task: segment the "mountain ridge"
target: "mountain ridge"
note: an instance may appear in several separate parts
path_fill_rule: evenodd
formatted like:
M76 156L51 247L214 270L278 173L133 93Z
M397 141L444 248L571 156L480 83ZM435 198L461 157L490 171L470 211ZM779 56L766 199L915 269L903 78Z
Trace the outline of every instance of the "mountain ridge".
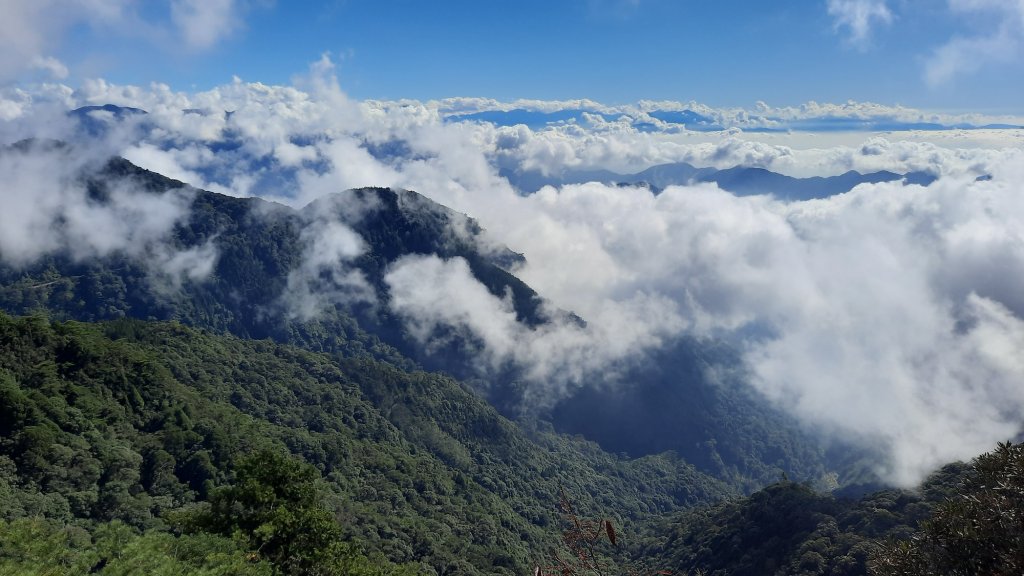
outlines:
M597 182L612 185L641 185L649 187L656 194L671 186L684 186L702 183L715 183L722 189L740 196L769 195L784 201L799 201L824 198L849 191L859 184L902 181L906 184L928 186L937 179L933 174L921 171L902 174L886 171L881 171L864 174L851 170L839 175L798 178L777 173L763 168L738 165L727 169L699 168L683 161L656 165L636 173L624 174L605 170L569 171L556 175L546 175L538 170L529 171L504 169L499 173L524 194L535 192L544 186L559 186Z

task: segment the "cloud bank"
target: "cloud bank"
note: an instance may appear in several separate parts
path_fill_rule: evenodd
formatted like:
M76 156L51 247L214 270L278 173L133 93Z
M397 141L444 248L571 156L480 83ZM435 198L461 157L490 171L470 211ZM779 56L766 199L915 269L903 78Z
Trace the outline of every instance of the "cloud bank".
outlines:
M1020 234L1024 213L1020 185L1021 153L998 168L992 181L947 178L929 187L872 184L826 200L789 204L754 198L738 198L711 187L669 189L657 198L644 190L589 185L546 191L523 201L529 206L512 235L529 260L520 276L557 303L603 326L602 311L642 296L657 305L647 316L633 316L641 327L737 341L754 376L752 383L784 408L835 433L885 447L890 457L878 470L895 484L910 485L944 461L969 457L1020 433L1024 408L1023 366L1016 352L1022 343L1024 304L1017 290L1024 278L1024 239ZM608 360L607 342L599 334L585 344L602 350L592 356Z
M993 180L946 178L928 188L895 184L866 185L827 200L785 204L765 198L737 198L712 186L671 188L656 197L647 190L590 184L546 190L503 207L506 226L492 220L492 230L526 253L527 263L517 274L558 306L577 312L589 322L586 330L567 321L531 330L517 323L509 302L489 294L460 262L420 256L402 261L388 277L395 311L406 317L412 332L425 343L451 327L478 338L491 369L511 362L531 370L533 401L549 402L590 380L607 380L608 371L682 334L729 339L741 348L756 387L781 406L835 434L883 447L888 455L878 472L896 484L908 486L942 463L975 455L1020 433L1024 408L1024 366L1016 352L1024 342L1024 302L1017 289L1024 280L1024 207L1019 186L1021 153L997 167Z

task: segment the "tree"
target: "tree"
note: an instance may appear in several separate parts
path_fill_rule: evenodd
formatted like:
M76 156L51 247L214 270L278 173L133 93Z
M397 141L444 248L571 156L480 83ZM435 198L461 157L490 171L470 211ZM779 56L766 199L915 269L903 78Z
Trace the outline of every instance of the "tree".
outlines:
M562 535L562 544L565 550L554 550L543 566L536 566L533 576L610 576L620 570L631 576L652 575L650 576L668 575L672 573L662 570L646 570L633 567L617 567L608 559L603 557L598 551L598 546L605 538L612 547L618 547L618 537L612 521L607 519L592 520L581 518L564 489L560 487L560 501L559 506L568 524Z
M873 557L872 572L879 576L910 576L940 574L955 576L963 575L1008 576L1024 574L1024 444L1002 443L994 450L975 459L972 469L959 494L939 505L931 517L911 539L886 545Z
M341 529L330 512L320 504L318 485L319 473L310 465L269 450L263 450L241 459L235 470L236 484L217 489L211 495L208 508L191 519L189 525L204 531L243 538L263 558L271 562L280 574L340 575L340 567L352 553L350 546L343 542Z

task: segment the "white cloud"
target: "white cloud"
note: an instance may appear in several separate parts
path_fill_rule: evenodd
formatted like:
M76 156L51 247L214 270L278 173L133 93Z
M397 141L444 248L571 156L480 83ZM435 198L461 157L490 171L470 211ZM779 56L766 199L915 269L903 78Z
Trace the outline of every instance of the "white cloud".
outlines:
M638 293L620 302L607 301L604 309L595 313L586 329L557 311L549 311L553 321L532 329L518 323L510 297L498 298L477 281L462 258L443 260L435 256L410 255L393 264L385 278L391 296L390 307L405 319L409 333L429 350L449 343L452 337L468 338L480 345L474 356L482 373L487 374L509 365L523 368L529 385L525 391L524 403L528 408L546 407L589 382L612 383L617 365L637 360L643 351L659 347L669 337L683 328L683 322L679 315L671 312L672 303L658 296Z
M92 196L83 177L87 174L96 174L108 158L101 149L89 151L43 141L0 151L0 180L5 183L0 195L4 209L0 214L0 259L15 267L26 266L44 255L65 254L78 261L117 254L126 255L146 264L158 287L178 287L184 277L200 281L212 271L217 252L210 244L182 251L171 249L167 241L175 225L187 217L194 192L185 188L158 193L143 190L130 178L98 181L105 189L105 197L101 202Z
M502 362L514 350L519 331L525 330L518 322L510 299L498 299L473 277L466 262L462 258L446 261L434 256L407 256L394 264L385 279L390 288L391 298L390 306L408 320L407 325L412 336L424 344L431 344L436 331L446 326L464 328L472 335L484 341L484 350L491 368L498 368Z
M1019 188L1020 152L996 168L994 181L949 178L927 188L890 184L867 186L828 200L786 205L755 198L737 198L710 187L669 189L657 198L638 190L588 185L546 190L526 200L521 213L502 211L511 223L501 229L529 259L520 276L560 306L580 313L596 331L607 327L601 311L643 293L656 299L658 312L635 322L649 327L650 318L676 317L667 334L677 330L702 335L746 334L745 354L760 389L801 418L885 448L890 458L878 470L891 481L907 486L944 461L970 457L1019 432L1024 404L1024 367L1016 355L1024 329L1024 301L1015 288L1023 281L1024 251L1024 209ZM595 351L594 357L610 358L599 337L584 333L582 348Z
M319 155L333 168L324 172L309 170L300 172L298 179L298 195L291 201L297 205L301 205L318 197L354 188L373 186L395 186L400 184L401 179L393 169L375 160L356 140L349 138L340 138L333 141L320 144L315 147Z
M31 91L16 87L0 87L0 137L7 143L30 137L55 138L69 130L71 125L64 116L67 109L74 106L73 90L60 84L44 84L35 86Z
M171 0L171 18L187 48L195 50L208 49L222 39L230 35L241 26L241 17L238 4L235 0Z
M967 75L993 63L1012 64L1019 62L1024 55L1024 0L949 0L950 9L961 17L970 17L976 15L988 16L992 24L988 33L971 36L956 36L935 50L926 62L924 76L929 85L938 86L949 82L960 76Z
M445 327L479 339L481 367L493 369L512 362L530 370L530 399L544 406L585 382L603 382L604 374L682 333L738 338L758 388L794 414L843 436L870 442L888 455L877 470L890 481L909 486L943 462L971 457L1020 432L1024 390L1018 385L1024 370L1016 352L1024 342L1024 300L1016 289L1024 280L1024 257L1024 205L1019 187L1022 155L1019 151L993 167L995 179L947 178L927 188L895 184L865 185L845 195L807 203L783 204L763 198L738 198L709 186L669 189L657 197L645 190L592 184L545 190L527 198L489 198L496 208L478 207L485 226L527 255L527 264L516 273L560 307L578 312L589 323L586 329L564 321L532 330L517 323L510 303L487 292L459 260L443 261L433 256L405 258L388 275L395 310L407 319L412 333L427 343L445 334Z
M287 287L282 297L282 303L292 317L308 320L317 316L328 306L344 305L362 302L373 303L377 299L374 290L359 270L352 267L351 261L366 251L366 245L360 236L342 223L327 219L318 219L303 231L302 240L306 246L302 263L288 274Z
M68 74L66 68L50 55L60 48L66 31L73 26L78 25L106 31L117 29L130 19L130 0L5 0L2 7L3 17L0 21L0 82L16 78L27 69L42 67L53 72L58 79Z
M829 15L835 19L835 29L845 28L849 31L851 43L862 49L867 47L873 28L878 25L886 25L891 23L894 17L887 5L886 0L828 0L827 7Z
M992 183L963 180L941 181L930 188L868 186L842 197L790 207L784 214L800 238L801 257L780 271L773 299L795 298L801 302L774 322L779 337L751 345L749 357L763 390L806 419L877 440L889 447L891 458L884 471L893 481L908 485L918 480L921 473L951 459L969 457L1020 432L1024 395L1018 385L1022 375L1020 362L1009 351L1020 344L1024 306L1011 287L1024 279L1014 272L1024 261L1024 245L1018 232L1024 212L1013 169L1006 166Z
M53 79L60 80L67 78L69 72L67 67L58 59L51 57L35 56L31 63L31 67L47 72Z
M150 285L163 295L172 297L176 295L186 279L197 282L207 279L214 271L219 254L213 238L201 245L183 250L175 250L164 244L154 244L150 249L150 253L147 257Z
M132 163L173 179L190 183L199 187L204 187L204 179L197 173L183 167L179 161L181 157L186 155L190 152L196 155L205 156L197 147L191 147L176 154L171 151L162 149L154 144L144 142L124 151L121 155ZM202 161L199 157L187 162L194 165L199 165Z
M52 55L61 53L69 30L78 27L95 36L118 36L155 44L170 49L185 47L194 51L207 50L242 27L245 4L237 0L170 0L170 24L142 18L134 0L3 0L0 22L0 83L22 79L25 73L34 69L46 71L57 80L67 77L69 72L65 64Z
M156 149L134 155L152 157L154 169L166 168L174 158L179 173L204 174L202 181L188 181L202 187L243 195L262 192L256 186L266 173L285 168L294 169L298 183L295 194L277 194L277 199L300 205L322 194L356 186L389 185L415 189L448 189L453 195L470 188L494 185L493 165L557 174L569 169L635 172L656 164L685 161L700 166L727 168L739 164L762 167L797 176L832 175L854 169L862 171L891 170L898 172L923 169L945 174L951 165L967 165L969 156L984 157L990 148L1019 144L1022 131L978 131L900 132L883 135L890 144L883 153L860 154L862 142L879 138L855 131L824 134L736 132L646 131L627 121L595 121L588 125L565 125L542 128L447 122L438 103L400 102L351 102L338 87L329 58L323 58L299 84L307 89L236 81L199 94L177 93L160 84L144 89L91 80L78 92L79 103L112 103L143 108L169 142L150 142ZM1024 123L1024 118L934 114L911 109L852 102L836 105L811 102L799 107L773 108L764 104L755 110L713 109L694 103L646 103L618 109L642 118L644 109L693 109L726 126L790 123L808 119L951 124ZM234 134L241 147L232 153L204 154L197 150L227 133ZM376 159L367 145L408 147L407 153ZM241 158L271 158L273 166L252 167ZM507 105L472 100L458 105L500 108ZM558 103L538 108L572 107L577 103ZM218 165L215 177L199 168ZM929 140L944 140L944 146L929 146Z

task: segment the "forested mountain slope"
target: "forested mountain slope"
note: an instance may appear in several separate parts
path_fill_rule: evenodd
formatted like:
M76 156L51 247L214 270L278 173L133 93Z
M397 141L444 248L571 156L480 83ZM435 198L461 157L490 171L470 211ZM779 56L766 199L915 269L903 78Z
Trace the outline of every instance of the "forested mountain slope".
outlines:
M917 491L891 489L872 493L855 500L815 491L806 485L785 481L770 486L750 496L708 507L671 515L648 524L633 553L684 574L700 568L713 576L753 576L807 574L828 574L838 576L868 575L871 559L889 538L908 539L922 520L927 520L937 504L955 493L967 469L964 464L951 464L927 480Z
M0 465L3 517L40 516L91 528L118 519L138 529L166 529L168 513L205 500L220 486L233 480L231 472L238 456L265 448L298 456L315 466L328 487L327 501L341 523L344 535L397 562L423 561L441 573L525 572L531 560L544 551L557 527L557 493L560 485L575 495L584 510L610 515L625 523L654 514L714 501L733 492L670 455L628 461L604 453L596 445L538 429L526 434L452 379L438 374L408 372L365 356L342 361L289 346L216 335L175 324L122 320L99 324L50 323L39 317L16 319L0 315Z
M1024 444L1005 442L968 463L951 463L930 475L922 484L911 490L885 489L853 500L815 491L805 485L784 480L754 494L704 508L669 514L643 526L643 533L629 543L631 555L647 564L679 574L705 574L711 576L829 575L834 576L920 576L946 574L1011 576L1024 568Z

